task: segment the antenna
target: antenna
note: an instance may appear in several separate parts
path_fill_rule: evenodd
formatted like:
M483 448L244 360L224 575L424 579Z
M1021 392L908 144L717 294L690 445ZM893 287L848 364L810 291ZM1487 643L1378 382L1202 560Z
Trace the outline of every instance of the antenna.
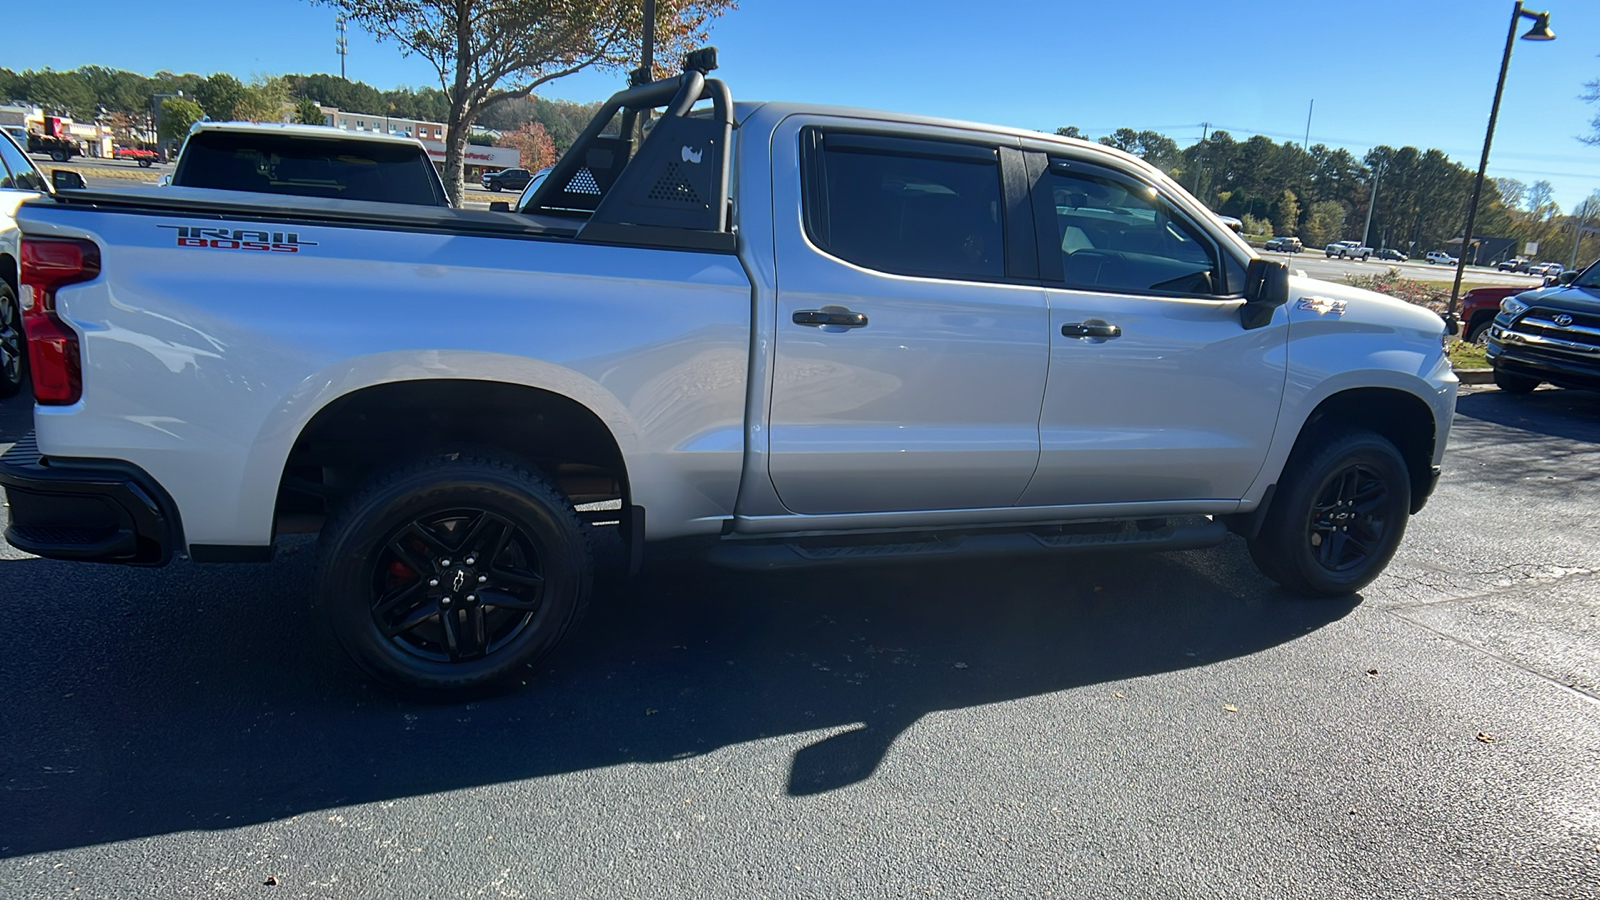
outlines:
M341 79L346 79L345 61L348 51L346 16L341 13L336 16L336 51L340 58L340 65Z

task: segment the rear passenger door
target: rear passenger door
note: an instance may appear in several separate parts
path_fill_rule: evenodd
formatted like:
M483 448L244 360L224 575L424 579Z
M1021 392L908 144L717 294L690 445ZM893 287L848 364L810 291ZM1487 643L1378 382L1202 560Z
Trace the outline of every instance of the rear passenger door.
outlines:
M1015 139L942 129L868 131L849 127L785 125L775 140L800 140L801 197L775 196L777 313L769 423L769 473L777 493L788 510L809 514L1006 507L1016 504L1039 461L1038 419L1049 356L1048 313L1040 285L1025 174ZM793 179L776 178L776 192L794 191Z
M1030 170L1038 175L1034 194L1041 269L1048 291L1051 320L1051 365L1041 420L1041 460L1022 502L1032 505L1125 504L1239 500L1261 469L1275 428L1287 369L1287 311L1279 309L1268 326L1247 330L1240 323L1246 256L1207 230L1159 185L1129 172L1073 158L1030 154Z

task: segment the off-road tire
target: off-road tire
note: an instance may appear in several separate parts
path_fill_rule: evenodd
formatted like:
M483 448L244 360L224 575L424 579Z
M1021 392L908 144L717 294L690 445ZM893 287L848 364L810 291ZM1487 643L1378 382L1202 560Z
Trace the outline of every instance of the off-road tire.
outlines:
M1329 437L1300 448L1292 455L1257 536L1247 542L1251 556L1262 573L1295 594L1320 597L1349 596L1374 580L1390 562L1403 537L1410 511L1411 488L1408 468L1392 442L1370 431L1354 430ZM1349 507L1329 502L1340 495L1347 478L1361 489L1381 489L1381 494L1364 500L1360 489L1352 492ZM1363 548L1358 560L1345 558ZM1328 550L1339 555L1330 566ZM1347 509L1350 519L1338 519Z
M464 452L435 455L377 474L342 503L321 531L314 601L339 644L360 669L390 688L429 699L448 699L485 693L530 675L529 668L548 655L585 615L592 590L594 562L586 531L570 500L545 477L518 460L488 453ZM442 547L452 540L496 542L495 535L477 536L472 514L500 519L517 532L499 547L499 556L481 546ZM413 610L397 607L385 617L380 601L397 590L423 591ZM512 572L522 581L542 579L535 598L513 596ZM490 581L474 607L465 597L477 588L479 575ZM398 635L380 630L380 621L394 628L399 620L417 622ZM467 632L475 634L478 654L457 656L458 645L472 642ZM459 530L443 531L435 522L455 522L460 515L469 517ZM491 589L504 589L501 599L527 605L525 609L494 602ZM438 566L446 551L455 557L448 566ZM521 563L502 568L510 553ZM398 556L393 548L404 543L407 556ZM440 550L425 554L415 552L420 547ZM397 589L384 579L399 579ZM429 588L430 578L443 583Z
M1541 383L1539 379L1505 371L1497 366L1493 371L1493 381L1500 390L1515 395L1523 395L1528 394L1535 390Z

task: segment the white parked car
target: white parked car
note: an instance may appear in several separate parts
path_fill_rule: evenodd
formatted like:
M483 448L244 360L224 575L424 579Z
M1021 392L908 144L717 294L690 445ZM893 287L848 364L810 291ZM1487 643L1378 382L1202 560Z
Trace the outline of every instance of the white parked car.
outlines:
M1442 251L1431 251L1426 254L1426 260L1428 264L1436 264L1454 266L1458 264L1458 259Z

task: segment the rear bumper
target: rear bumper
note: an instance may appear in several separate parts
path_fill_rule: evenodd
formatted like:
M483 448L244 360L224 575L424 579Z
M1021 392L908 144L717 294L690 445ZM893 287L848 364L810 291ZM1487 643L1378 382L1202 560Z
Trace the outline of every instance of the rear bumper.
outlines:
M0 481L10 506L5 538L15 548L46 558L152 566L166 565L181 542L181 530L174 502L153 478L131 463L109 460L53 460L42 457L31 432L0 458Z

